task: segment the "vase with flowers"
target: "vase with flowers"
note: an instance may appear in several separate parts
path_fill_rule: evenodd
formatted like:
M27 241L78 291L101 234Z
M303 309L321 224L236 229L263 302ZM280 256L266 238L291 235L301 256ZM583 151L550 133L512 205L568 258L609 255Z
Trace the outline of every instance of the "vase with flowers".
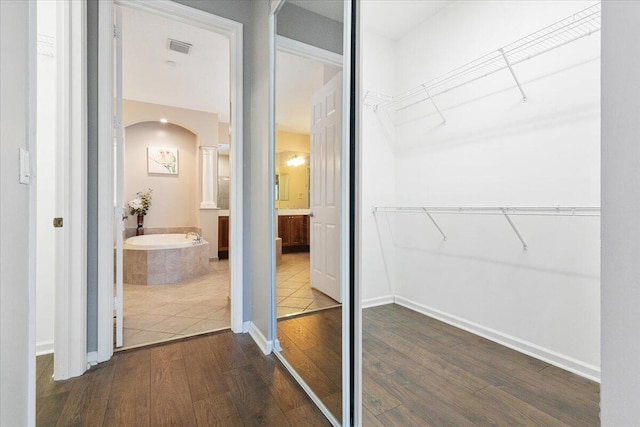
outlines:
M151 205L152 197L152 191L153 191L150 187L147 192L138 192L137 197L132 200L128 202L129 214L137 216L137 224L136 235L144 235L144 230L143 225L144 217L148 212Z

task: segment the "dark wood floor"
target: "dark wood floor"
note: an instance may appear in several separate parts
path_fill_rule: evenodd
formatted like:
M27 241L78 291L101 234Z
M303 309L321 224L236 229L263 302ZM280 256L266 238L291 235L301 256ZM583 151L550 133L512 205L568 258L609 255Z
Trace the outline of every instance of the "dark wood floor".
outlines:
M363 310L363 426L581 426L599 426L599 385L593 382L482 338L397 305L392 304Z
M223 332L157 346L116 353L111 360L94 367L83 376L66 381L53 382L52 378L53 366L51 355L37 357L37 426L44 426L313 426L331 425L286 370L273 355L264 356L248 335Z
M342 414L342 366L341 362L342 342L342 312L340 306L291 318L286 318L278 320L278 335L285 359L294 367L296 371L323 402L334 416L340 421Z

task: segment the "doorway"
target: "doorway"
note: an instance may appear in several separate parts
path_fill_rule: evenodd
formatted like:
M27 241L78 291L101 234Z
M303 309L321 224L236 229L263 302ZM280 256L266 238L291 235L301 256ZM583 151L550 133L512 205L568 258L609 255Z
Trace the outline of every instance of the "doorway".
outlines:
M230 324L228 261L218 258L218 243L220 210L217 204L218 146L229 146L230 113L229 108L230 84L229 37L152 13L125 7L118 7L118 38L116 62L122 71L122 98L117 110L122 112L123 135L120 154L116 147L116 207L123 207L123 243L117 242L116 295L122 279L122 341L116 324L116 347L128 348L228 328Z
M122 236L123 246L117 245L115 267L106 245L100 247L99 267L107 276L99 275L98 361L107 360L113 351L113 343L127 345L124 335L126 326L138 326L131 334L133 346L147 342L177 338L230 326L234 332L242 332L242 245L241 232L242 204L240 191L242 183L242 26L238 23L176 4L140 4L134 1L101 2L100 15L116 18L122 12L124 26L116 29L114 43L108 43L114 34L107 19L101 31L100 67L116 70L115 86L101 78L100 85L105 93L113 92L126 96L121 103L105 97L100 100L103 113L99 120L108 131L100 137L101 164L113 171L117 165L121 180L114 179L113 173L99 175L99 186L113 196L100 198L99 208L115 212L112 221L99 224L99 235L106 239ZM229 261L217 261L219 211L215 193L217 180L217 143L229 143L229 172L231 184L229 194ZM202 105L169 105L187 93L184 84L206 88L220 83L226 79L226 100L215 114ZM127 63L126 24L143 27L147 19L164 21L162 25L151 24L143 34L129 57L134 66L143 70L137 81L147 85L143 88L152 98L141 99L135 91L138 84L128 87ZM187 240L186 246L178 250L172 242L163 254L125 245L125 236L138 233L139 212L147 241L163 234ZM223 78L212 77L194 63L197 51L211 53L215 37L227 46L228 67ZM161 90L150 89L152 81L182 68L205 73L189 81L179 81ZM172 204L181 208L188 204L192 217L160 223L160 216L173 213L166 207ZM127 293L138 300L138 308L162 313L141 312L127 325ZM128 166L133 173L142 172L142 179L135 188L127 186ZM150 179L161 188L173 190L174 198L169 200L149 185ZM143 62L155 52L160 63L145 65L157 68L144 72ZM129 260L147 257L137 266L128 265L125 255L128 250L137 252ZM137 145L138 155L133 162L125 153L135 145L134 139L145 141ZM116 107L116 127L109 128L111 106ZM151 197L151 206L139 210L138 199L146 201L148 192ZM125 286L124 277L131 281L146 281L145 285ZM174 35L151 34L157 28L173 31ZM149 272L154 265L172 271ZM174 159L174 169L164 164L166 159ZM116 326L114 334L112 300L115 306ZM177 185L182 177L191 181L184 186ZM144 301L152 292L155 304ZM116 136L116 150L113 145L109 134ZM181 148L173 145L179 140L186 142ZM118 330L122 330L122 341L118 342ZM177 266L179 257L188 262ZM151 143L150 134L158 143ZM145 18L136 24L135 18ZM143 279L142 268L147 268Z

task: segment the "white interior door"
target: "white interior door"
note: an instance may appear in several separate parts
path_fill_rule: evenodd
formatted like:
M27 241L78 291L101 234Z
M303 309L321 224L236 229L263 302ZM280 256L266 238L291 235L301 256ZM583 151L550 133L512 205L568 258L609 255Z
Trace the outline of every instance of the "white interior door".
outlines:
M340 261L340 196L341 192L340 179L340 162L342 115L342 72L340 72L312 97L311 112L311 231L310 240L311 264L311 286L342 303L339 275Z
M120 348L123 344L123 238L124 230L123 173L123 136L122 113L122 40L121 11L120 7L115 7L114 52L114 135L114 221L116 256L115 261L114 311L116 322L115 335L116 333L115 346Z

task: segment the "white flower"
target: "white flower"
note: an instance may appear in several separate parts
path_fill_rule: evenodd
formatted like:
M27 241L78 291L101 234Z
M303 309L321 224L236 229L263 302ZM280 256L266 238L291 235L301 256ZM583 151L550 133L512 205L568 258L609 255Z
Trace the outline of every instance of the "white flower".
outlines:
M128 206L132 209L134 210L138 210L143 208L142 201L140 198L136 198L128 202Z

